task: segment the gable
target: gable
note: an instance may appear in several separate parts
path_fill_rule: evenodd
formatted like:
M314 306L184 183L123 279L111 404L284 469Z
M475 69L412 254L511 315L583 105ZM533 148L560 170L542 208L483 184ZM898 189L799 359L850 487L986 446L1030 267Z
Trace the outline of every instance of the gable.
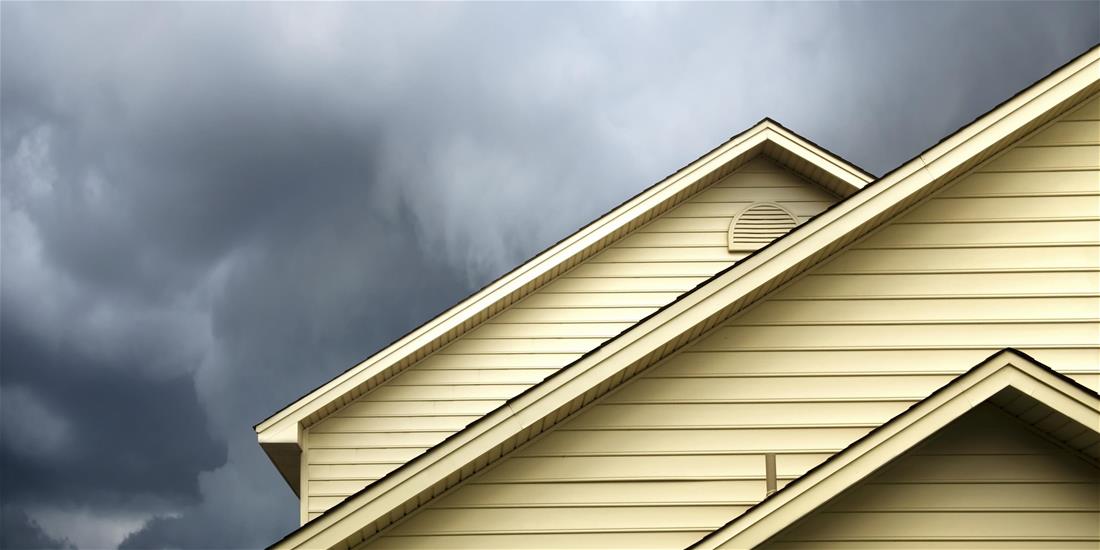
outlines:
M255 426L261 446L291 487L298 493L302 466L300 459L302 430L333 413L483 322L642 225L672 208L759 155L764 155L838 196L849 196L871 180L870 176L771 120L765 119L630 199L429 321Z
M1100 467L1042 435L996 405L985 403L965 414L920 445L765 543L760 549L897 547L944 548L953 547L1072 548L1097 548L1100 538Z
M759 156L557 278L343 408L307 428L302 437L302 521L307 521L429 448L586 353L748 254L748 250L730 251L726 238L731 220L755 203L774 203L795 214L798 224L840 200L816 184L810 183L765 156Z
M988 355L1004 347L1018 347L1091 388L1100 387L1100 241L1100 155L1089 165L1020 164L1019 158L1041 159L1028 150L1065 131L1063 124L1093 117L1095 98L903 214L611 394L382 535L374 547L624 547L682 548L766 496L766 454L774 454L779 488L943 386ZM1094 148L1100 144L1100 117L1094 117L1080 134L1086 144L1054 146Z

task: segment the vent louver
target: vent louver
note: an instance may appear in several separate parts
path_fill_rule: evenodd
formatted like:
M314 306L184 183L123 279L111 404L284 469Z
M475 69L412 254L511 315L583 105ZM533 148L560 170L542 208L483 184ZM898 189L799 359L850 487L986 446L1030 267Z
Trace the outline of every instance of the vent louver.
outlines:
M729 231L729 251L751 251L762 247L785 234L797 225L797 218L785 208L775 203L754 203L736 216L731 224Z

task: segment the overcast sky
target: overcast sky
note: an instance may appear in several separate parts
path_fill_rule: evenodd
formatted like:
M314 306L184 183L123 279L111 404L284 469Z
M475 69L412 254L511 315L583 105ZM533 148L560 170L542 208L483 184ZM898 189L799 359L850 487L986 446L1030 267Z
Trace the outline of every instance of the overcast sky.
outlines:
M531 255L767 115L877 175L884 173L1100 41L1100 4L516 4L4 4L1 8L0 120L2 124L2 267L0 271L0 489L3 548L249 548L265 546L297 527L297 500L259 449L251 426Z

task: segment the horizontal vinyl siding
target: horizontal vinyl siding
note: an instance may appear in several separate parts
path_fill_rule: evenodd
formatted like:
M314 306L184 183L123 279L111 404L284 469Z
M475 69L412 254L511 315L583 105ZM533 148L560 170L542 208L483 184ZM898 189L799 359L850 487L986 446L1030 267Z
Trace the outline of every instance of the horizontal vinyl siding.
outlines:
M806 219L834 203L835 197L760 157L599 253L343 409L310 427L305 461L306 518L317 515L573 361L744 256L727 250L726 233L733 216L756 200L778 202ZM729 511L713 511L716 517Z
M932 198L673 356L389 530L366 548L683 548L734 517L740 508L765 497L765 453L777 453L778 483L783 486L1003 347L1017 347L1090 387L1100 387L1100 163L1098 156L1086 170L1051 169L1004 172L981 171L954 182ZM1042 142L1049 131L1082 134L1081 124L1065 131L1060 121L1026 143ZM675 517L630 512L639 508L676 509ZM1100 142L1100 122L1093 122L1083 139ZM507 508L510 520L476 511ZM988 165L1001 170L1006 165L998 159ZM1070 193L1049 198L1054 189ZM723 518L716 509L734 510Z
M899 543L960 547L1002 545L1013 548L1073 548L1086 543L1100 548L1100 469L1038 435L994 405L986 404L978 407L893 463L778 535L761 548L827 548L860 543L892 548Z

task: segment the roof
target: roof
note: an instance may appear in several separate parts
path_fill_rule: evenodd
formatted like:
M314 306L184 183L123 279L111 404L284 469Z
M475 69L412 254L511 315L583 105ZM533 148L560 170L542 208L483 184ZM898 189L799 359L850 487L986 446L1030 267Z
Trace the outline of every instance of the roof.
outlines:
M406 464L347 499L275 544L275 548L332 548L357 543L425 503L646 368L654 364L801 273L1023 137L1031 133L1100 89L1100 47L1095 47L868 186L688 292L635 325Z
M992 402L1031 424L1097 464L1100 457L1100 396L1023 353L1012 349L1006 349L995 354L843 450L690 547L694 550L729 549L749 549L761 544L909 450L981 403ZM1046 414L1033 414L1037 406Z
M437 316L255 426L260 444L294 490L298 490L300 435L302 430L364 394L493 315L659 214L663 213L761 153L842 198L853 195L874 177L770 119L765 119L640 193Z

